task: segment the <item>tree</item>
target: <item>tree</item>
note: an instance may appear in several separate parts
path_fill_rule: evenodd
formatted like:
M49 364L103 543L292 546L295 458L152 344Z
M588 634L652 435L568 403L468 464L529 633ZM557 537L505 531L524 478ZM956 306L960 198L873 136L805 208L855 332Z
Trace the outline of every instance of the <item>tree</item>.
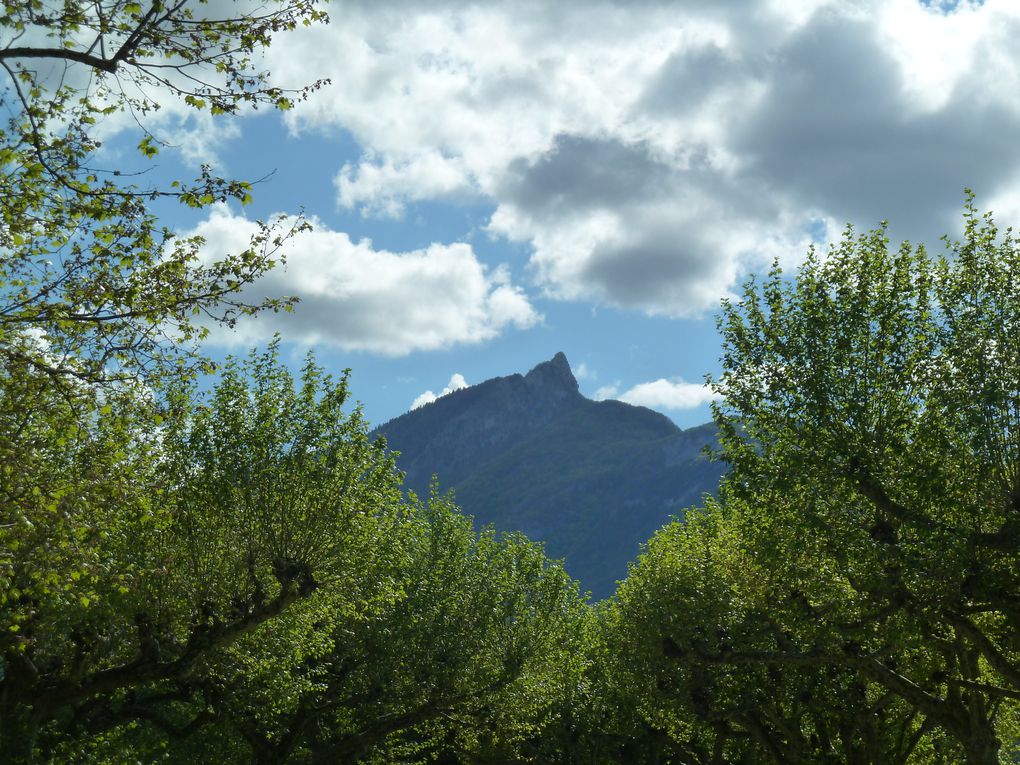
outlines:
M612 609L612 639L622 687L635 701L648 732L634 736L640 741L659 741L660 748L682 762L716 765L728 763L843 763L859 765L926 762L933 747L943 744L930 722L901 698L849 667L827 661L816 649L821 640L819 625L808 609L804 593L794 594L784 572L763 567L749 548L743 525L743 507L730 497L725 503L709 502L704 509L688 512L685 523L673 522L656 534L620 589ZM837 640L838 647L851 636L842 633Z
M1020 471L1020 246L967 200L962 241L945 240L947 254L937 258L908 243L891 250L884 227L859 236L851 230L824 255L812 251L792 279L775 266L764 281L749 280L740 300L722 305L723 373L712 385L722 400L714 408L729 472L717 499L658 533L621 587L609 621L619 694L631 700L647 731L633 725L631 735L658 756L688 762L996 763L1016 748L1020 671Z
M287 108L310 89L288 93L271 86L256 59L277 32L326 19L314 2L283 2L267 9L238 8L221 18L202 0L66 2L17 1L0 8L0 64L6 77L0 97L8 115L0 129L0 340L0 625L0 749L6 758L23 759L62 740L68 710L115 699L126 671L149 666L127 684L169 680L167 662L153 660L150 615L123 612L149 569L133 557L151 536L153 518L165 519L164 439L173 417L163 385L204 367L197 344L212 321L231 323L242 313L287 307L286 298L251 305L238 298L239 290L270 268L283 238L304 226L262 227L244 252L199 260L199 239L183 240L158 223L151 206L158 199L175 199L194 209L225 200L248 201L251 184L218 177L206 166L193 182L173 181L163 187L138 182L161 143L141 122L170 99L220 115L259 105ZM247 628L235 616L175 654L181 672L222 638L228 643L307 588L308 578L284 566L269 579L280 588L275 600L249 607ZM137 167L104 168L96 131L102 120L135 120L142 130ZM129 634L141 641L132 655Z
M169 366L193 367L200 361L194 341L203 337L208 322L232 323L241 315L265 308L277 310L289 304L280 297L252 305L239 297L240 290L271 267L283 238L304 226L301 220L287 228L262 225L245 252L220 255L209 264L198 259L199 239L182 239L160 224L149 208L154 200L173 197L188 207L201 208L223 200L250 200L251 183L218 177L207 165L194 181L141 185L146 162L157 154L163 142L141 123L170 99L213 115L237 113L244 106L286 108L323 82L290 93L268 83L268 73L258 70L257 56L279 32L327 19L314 0L283 0L269 7L240 4L223 16L204 0L131 0L67 1L18 0L4 3L0 15L0 65L8 78L0 92L9 116L0 131L0 297L0 354L6 361L22 363L65 383L70 376L95 382L122 379ZM101 121L132 120L142 127L139 167L103 168L96 128Z
M197 344L211 321L233 322L242 313L286 307L287 300L271 299L256 307L237 298L240 289L273 265L274 254L289 231L264 225L244 252L199 261L200 239L182 240L157 221L150 208L154 200L171 197L197 209L225 199L246 201L251 184L217 177L206 167L195 182L172 181L165 188L140 184L146 164L158 151L158 140L143 128L138 167L102 168L95 133L102 120L143 119L169 100L182 100L191 108L232 114L246 104L285 107L308 91L287 94L269 85L266 74L257 70L257 55L279 30L326 19L312 2L295 2L216 18L206 3L187 0L141 4L124 0L48 2L5 2L0 13L0 64L6 76L0 95L8 113L0 132L0 376L3 428L0 444L0 598L7 604L36 597L21 582L39 583L63 570L51 556L106 532L101 492L109 493L112 505L134 493L131 475L135 458L144 461L146 420L160 416L161 385L205 366Z
M297 388L273 347L242 365L228 362L211 394L201 395L186 381L170 394L165 419L158 425L145 416L124 430L124 411L78 425L77 436L51 455L50 476L63 491L48 526L10 550L8 584L0 605L3 675L0 688L0 761L23 762L38 754L71 753L124 730L151 742L199 734L213 722L228 679L291 675L300 658L316 655L323 616L367 611L373 601L387 596L384 571L388 548L379 541L395 521L400 498L399 477L381 442L370 442L359 413L346 414L347 380L334 381L309 360Z
M724 371L715 388L726 398L718 410L733 493L767 508L786 505L782 515L815 540L821 558L838 573L840 589L813 604L824 613L855 614L855 624L872 624L867 643L850 642L838 651L824 649L831 662L851 666L897 695L958 739L968 762L995 762L1002 743L995 722L1020 696L1020 610L1020 344L1020 252L1011 230L1000 232L989 214L980 217L968 200L962 242L947 241L948 255L932 259L922 247L889 251L884 228L856 238L850 233L824 257L812 254L791 283L775 268L761 289L749 284L742 301L723 310ZM929 658L915 667L898 668L886 659L912 647ZM768 564L782 571L781 555L797 543L787 531Z
M1020 427L1020 250L1010 230L998 231L990 214L981 217L968 199L962 241L945 240L947 255L935 258L907 243L891 251L884 227L856 237L851 230L825 256L813 252L790 281L776 266L761 285L749 281L739 302L725 304L719 326L724 336L723 373L713 386L724 397L715 414L723 434L723 455L733 468L723 497L730 497L755 564L785 582L787 603L798 601L811 619L791 618L780 624L800 641L795 652L767 657L787 665L808 660L850 670L896 696L956 740L962 758L972 764L997 762L1004 728L1020 697Z
M21 762L50 758L95 761L151 760L159 753L194 762L375 761L386 752L423 763L444 755L500 761L532 748L545 726L569 660L572 631L584 612L576 584L534 544L517 535L479 534L447 499L434 497L426 504L402 500L396 470L381 441L371 442L357 411L348 415L346 379L334 382L309 360L296 387L273 347L242 364L230 360L209 394L184 381L168 394L166 415L158 424L145 416L124 431L125 411L99 418L56 453L48 475L66 490L55 514L58 519L94 514L97 522L49 528L12 550L10 598L0 608L4 676L0 681L0 761ZM83 527L96 530L85 540L75 536Z
M251 745L257 762L280 762L305 756L316 762L429 762L446 757L481 762L513 760L540 733L559 677L569 665L570 634L583 612L576 585L559 566L546 560L540 546L517 535L498 536L491 528L478 532L448 499L434 496L426 503L410 502L386 542L394 556L391 575L395 594L366 618L332 617L323 635L330 648L306 667L310 684L293 707L270 724L252 708L236 709L234 719Z

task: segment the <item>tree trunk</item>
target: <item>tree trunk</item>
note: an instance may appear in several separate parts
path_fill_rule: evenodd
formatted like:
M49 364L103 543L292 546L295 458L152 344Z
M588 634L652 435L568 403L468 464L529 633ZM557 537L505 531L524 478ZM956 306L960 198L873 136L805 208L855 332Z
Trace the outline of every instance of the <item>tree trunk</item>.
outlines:
M982 727L965 741L966 765L998 765L999 757L1000 743L991 727Z

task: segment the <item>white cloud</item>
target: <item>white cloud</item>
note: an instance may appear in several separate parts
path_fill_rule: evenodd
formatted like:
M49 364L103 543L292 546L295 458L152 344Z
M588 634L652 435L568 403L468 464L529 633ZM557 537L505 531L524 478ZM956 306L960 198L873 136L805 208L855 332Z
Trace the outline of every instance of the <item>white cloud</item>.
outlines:
M461 373L454 373L446 387L437 395L431 390L427 390L414 399L409 409L413 410L425 405L433 402L438 398L449 394L449 393L469 387L469 385Z
M680 410L696 408L711 401L716 397L706 385L685 382L681 380L669 380L661 378L652 382L638 384L619 396L619 400L632 404L657 409Z
M435 199L475 194L473 185L462 159L448 159L433 150L396 162L390 157L381 162L363 161L356 165L348 163L343 166L335 179L339 204L346 208L360 207L363 213L397 218L403 215L406 203L418 199Z
M573 374L577 380L597 379L597 374L594 369L590 369L586 362L582 362L572 369Z
M493 234L532 245L531 274L549 295L566 299L586 299L669 316L690 316L715 306L743 275L777 256L787 262L799 260L820 223L832 239L847 220L868 227L889 218L894 236L934 239L957 224L963 185L972 186L982 199L1020 196L1020 103L1013 95L1020 84L1020 50L1013 43L1020 26L1020 6L1001 0L932 9L912 0L840 3L817 0L686 4L681 14L673 2L480 3L406 1L397 3L346 3L340 23L283 37L270 51L270 70L290 84L308 75L331 76L334 83L288 116L294 130L347 130L365 150L359 161L336 167L338 202L367 215L395 216L412 200L485 198L495 208L487 229Z
M742 276L772 260L798 261L821 221L826 237L835 238L847 220L865 228L888 218L894 235L932 241L957 227L963 186L975 188L980 206L1020 199L1020 100L1014 96L1020 86L1020 5L1010 0L859 0L745 0L684 3L683 12L668 0L565 2L403 0L389 3L346 2L335 23L278 35L264 62L276 85L290 88L324 76L333 82L287 114L292 130L348 131L364 150L360 159L332 164L339 206L382 218L401 216L414 201L487 201L494 208L487 231L531 246L531 275L547 294L564 299L583 299L669 316L691 316L714 307ZM239 122L202 116L156 89L151 94L164 108L146 116L147 125L179 146L188 162L209 161L227 140L236 140ZM517 288L498 285L488 297L488 326L514 322L531 308ZM95 128L101 138L135 126L131 115L122 112Z
M613 399L617 399L619 394L619 380L614 383L599 387L593 394L593 400L600 401Z
M661 378L651 382L637 384L621 394L619 389L620 382L600 387L592 396L597 401L615 399L634 405L645 406L653 409L680 410L696 408L717 398L708 387L702 384L689 383L678 378L671 380Z
M525 330L542 320L521 289L512 284L506 268L490 269L480 262L469 244L434 244L424 249L398 253L375 249L369 240L354 241L314 220L314 230L285 243L286 262L248 289L248 298L258 301L263 296L295 295L301 299L291 314L264 314L240 321L236 333L217 332L213 340L223 343L250 343L264 340L278 330L290 341L309 344L323 344L393 356L485 341L512 327ZM246 247L257 225L219 205L192 233L205 237L207 253L237 251Z

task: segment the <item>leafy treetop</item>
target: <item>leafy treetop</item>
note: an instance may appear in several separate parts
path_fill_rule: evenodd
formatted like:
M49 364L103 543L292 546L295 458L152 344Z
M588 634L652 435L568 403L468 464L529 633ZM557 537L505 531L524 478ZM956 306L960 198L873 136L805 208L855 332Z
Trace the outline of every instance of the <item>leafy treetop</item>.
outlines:
M0 66L7 79L0 93L8 115L0 130L0 355L60 379L76 377L92 381L131 378L169 367L193 368L199 359L196 344L212 322L234 323L239 316L263 309L287 309L292 301L277 297L253 303L241 298L240 290L271 268L285 238L306 226L304 222L261 224L246 250L205 261L199 258L200 238L183 239L159 224L150 207L153 201L169 197L198 210L223 201L249 202L252 184L219 176L208 165L192 180L175 180L163 186L138 182L144 169L102 167L97 128L102 120L134 120L143 132L138 147L143 164L157 155L162 142L143 125L145 117L171 101L216 115L238 113L243 106L288 109L324 81L290 92L270 84L269 73L258 69L258 56L277 33L328 19L315 0L296 0L256 6L241 2L211 4L204 0L140 3L127 0L6 1L0 16Z

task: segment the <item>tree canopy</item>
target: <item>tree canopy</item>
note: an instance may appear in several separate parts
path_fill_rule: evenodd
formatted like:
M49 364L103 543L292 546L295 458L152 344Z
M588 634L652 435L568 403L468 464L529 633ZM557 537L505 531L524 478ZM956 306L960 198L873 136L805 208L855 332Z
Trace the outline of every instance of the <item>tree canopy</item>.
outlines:
M775 266L764 282L749 281L739 302L725 303L719 320L724 342L716 420L722 430L722 455L732 466L718 501L698 520L660 533L619 594L622 612L646 625L640 647L684 694L695 681L704 695L693 706L727 752L745 739L776 761L923 762L925 757L995 764L1004 746L1015 746L1019 674L1020 492L1017 469L1020 457L1020 285L1020 249L1011 234L967 204L962 240L946 240L946 254L936 257L908 243L891 249L884 227L858 236L851 230L826 253L811 252L792 279ZM810 706L773 708L755 699L751 689L767 688L769 702L779 704L788 683Z
M424 503L402 498L398 474L381 441L370 441L358 411L347 412L347 379L334 381L310 360L296 382L271 349L225 366L211 392L200 393L186 380L169 393L166 418L130 417L130 397L112 404L110 412L84 424L57 400L47 422L76 419L58 454L37 455L58 498L33 494L40 522L7 546L0 600L0 749L6 762L72 758L115 763L131 752L144 761L160 751L188 761L278 762L309 755L322 761L371 759L390 749L408 761L448 750L507 757L542 731L569 663L570 631L581 615L576 585L531 542L473 530L471 521L438 495Z

